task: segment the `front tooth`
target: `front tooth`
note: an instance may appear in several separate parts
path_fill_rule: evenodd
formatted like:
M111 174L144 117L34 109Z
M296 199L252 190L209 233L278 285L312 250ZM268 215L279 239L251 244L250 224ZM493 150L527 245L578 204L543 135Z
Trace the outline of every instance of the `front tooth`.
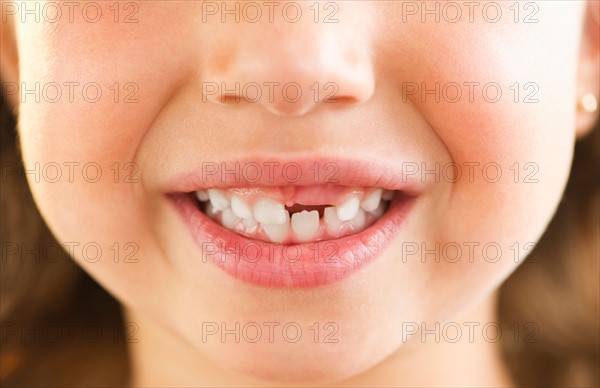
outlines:
M196 191L196 196L199 201L204 202L209 200L209 198L208 194L206 190L199 190L201 191Z
M234 229L235 225L237 224L240 218L236 216L232 210L228 208L221 213L221 224L225 227L229 229Z
M395 193L394 191L390 190L384 190L382 195L382 199L388 201L392 199Z
M376 189L370 193L361 203L360 207L364 210L370 212L370 211L374 211L379 205L381 198L383 190L384 189Z
M342 221L346 221L350 220L355 217L359 208L360 202L359 198L355 195L351 195L343 204L337 207L337 217Z
M254 206L253 213L256 221L262 224L267 224L280 225L285 224L287 219L289 218L289 213L286 219L286 212L284 205L276 201L269 199L259 199Z
M366 213L363 209L359 209L355 217L351 220L350 219L350 223L354 229L354 231L359 231L363 230L366 225Z
M293 214L291 218L291 227L297 239L302 242L310 240L314 238L318 230L319 226L319 215L318 211L314 210L309 212L305 210L301 212Z
M285 222L280 224L275 224L263 223L262 226L263 230L272 242L276 243L280 243L285 240L289 233L289 223L290 225L289 219L290 219L288 210L284 210Z
M328 207L324 209L323 220L325 224L327 233L333 237L339 237L342 233L342 221L338 218L337 213L336 207Z
M241 218L248 218L252 217L252 211L249 205L245 202L243 198L237 195L234 195L231 200L231 208L235 215Z
M228 208L229 206L229 200L225 194L225 193L218 189L209 189L208 191L208 195L211 202L215 209L222 211Z

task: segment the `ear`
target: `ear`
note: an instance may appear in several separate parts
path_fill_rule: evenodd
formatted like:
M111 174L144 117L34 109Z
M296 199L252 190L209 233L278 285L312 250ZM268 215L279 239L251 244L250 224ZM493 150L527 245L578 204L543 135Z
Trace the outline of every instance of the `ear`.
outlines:
M600 94L600 1L594 0L589 0L585 11L578 74L578 83L577 87L578 93L576 129L576 137L579 139L587 135L592 130L598 119L598 109L594 112L586 111L582 106L582 97L587 94L591 93L595 98L597 102Z
M10 85L18 85L19 79L18 53L16 43L13 16L6 13L4 7L2 7L2 20L0 24L0 80L2 83L1 91L16 117L19 103L18 93L14 93L15 88Z

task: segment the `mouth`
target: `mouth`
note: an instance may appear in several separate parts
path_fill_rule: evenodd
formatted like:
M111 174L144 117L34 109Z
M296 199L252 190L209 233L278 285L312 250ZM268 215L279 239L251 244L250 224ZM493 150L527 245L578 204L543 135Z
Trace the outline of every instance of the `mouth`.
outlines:
M233 232L251 239L287 245L328 240L361 232L382 217L396 192L380 188L350 187L334 185L266 188L262 187L222 189L213 188L194 192L199 210L225 228Z
M201 179L193 173L179 182L180 191L171 191L168 196L186 223L193 239L201 251L201 262L214 264L235 278L258 286L295 288L324 286L339 281L356 272L380 256L390 242L395 238L417 197L414 187L401 179L399 174L383 174L373 166L363 163L340 163L349 168L339 169L334 181L291 181L271 175L269 182L255 180L251 183L230 174L219 179ZM293 162L299 166L313 168L315 162L305 163Z

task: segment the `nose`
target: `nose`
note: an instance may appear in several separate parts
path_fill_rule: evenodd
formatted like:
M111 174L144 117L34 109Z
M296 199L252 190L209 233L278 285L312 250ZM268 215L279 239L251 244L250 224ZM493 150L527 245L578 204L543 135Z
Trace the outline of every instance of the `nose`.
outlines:
M256 24L243 21L243 9L239 8L242 17L239 23L216 21L211 28L219 37L219 44L213 44L205 58L203 74L203 88L207 100L221 104L235 104L254 103L276 115L293 116L305 115L320 106L334 108L345 107L363 103L369 100L373 94L375 85L369 23L365 23L368 18L370 2L277 2L281 7L262 12L263 17Z

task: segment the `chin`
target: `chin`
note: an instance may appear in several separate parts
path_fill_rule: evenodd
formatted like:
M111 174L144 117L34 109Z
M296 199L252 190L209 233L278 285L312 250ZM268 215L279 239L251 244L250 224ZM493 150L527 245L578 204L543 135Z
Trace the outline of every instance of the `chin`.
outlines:
M379 344L368 344L365 339L370 336L354 336L354 340L341 337L337 343L314 343L312 338L308 340L295 343L268 343L244 344L228 343L208 350L208 357L212 358L214 363L224 369L268 386L288 385L313 386L320 386L338 383L368 370L384 360L394 349L381 348Z
M244 355L239 354L231 355L225 360L233 372L270 385L288 385L319 386L336 383L352 377L372 367L377 362L372 362L362 359L361 355L357 355L357 349L349 349L345 352L340 350L331 352L312 351L288 353L283 356L271 355L265 355L258 352L254 352Z

